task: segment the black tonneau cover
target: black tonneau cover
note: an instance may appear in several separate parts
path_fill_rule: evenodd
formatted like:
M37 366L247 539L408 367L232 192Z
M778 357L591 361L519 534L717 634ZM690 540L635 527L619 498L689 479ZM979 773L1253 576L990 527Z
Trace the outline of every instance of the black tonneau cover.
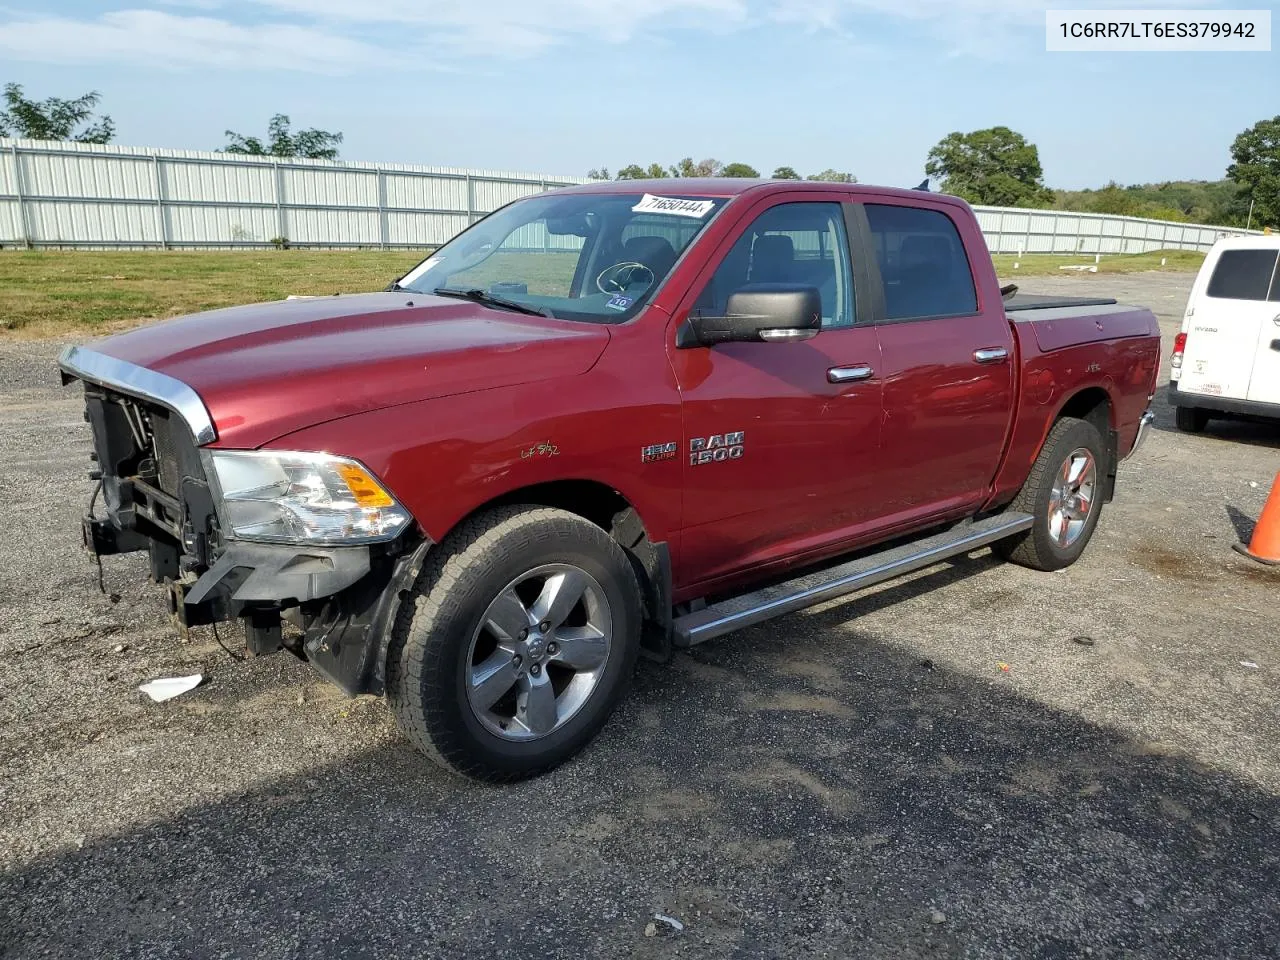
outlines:
M1118 301L1113 298L1067 297L1057 296L1024 294L1018 293L1004 301L1005 311L1015 311L1072 307L1115 305Z

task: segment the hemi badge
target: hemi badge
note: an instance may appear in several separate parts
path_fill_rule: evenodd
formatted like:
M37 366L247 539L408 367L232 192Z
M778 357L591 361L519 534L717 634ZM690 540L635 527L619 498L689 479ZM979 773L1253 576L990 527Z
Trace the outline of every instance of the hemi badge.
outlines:
M675 459L677 455L677 443L673 442L649 445L642 448L641 453L641 463L648 463Z

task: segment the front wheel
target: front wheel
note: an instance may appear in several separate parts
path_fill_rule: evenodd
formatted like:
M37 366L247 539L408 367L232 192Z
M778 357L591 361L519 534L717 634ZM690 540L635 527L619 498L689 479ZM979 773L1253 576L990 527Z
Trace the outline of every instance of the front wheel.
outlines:
M1029 513L1036 519L1030 531L996 544L994 550L1007 560L1036 570L1051 571L1068 567L1082 554L1098 522L1102 505L1101 496L1107 467L1104 443L1096 428L1088 421L1064 417L1054 424L1024 486L1010 506L1010 510Z
M510 781L543 773L577 753L602 727L625 691L638 655L641 620L639 591L632 565L619 544L597 525L565 511L535 507L495 508L468 521L431 552L416 585L413 605L404 604L388 650L388 698L402 730L418 748L452 772L490 781Z

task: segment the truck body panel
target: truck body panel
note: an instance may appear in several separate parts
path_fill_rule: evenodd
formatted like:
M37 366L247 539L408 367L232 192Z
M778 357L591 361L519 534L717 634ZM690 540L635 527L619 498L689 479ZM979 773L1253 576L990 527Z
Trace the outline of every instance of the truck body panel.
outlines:
M611 252L586 220L550 215L537 250L564 249L562 290L496 282L492 287L554 313L559 302L604 302L610 270L643 268L656 278L640 299L619 293L596 321L524 315L504 307L407 291L262 304L179 319L114 337L95 347L108 357L163 374L197 392L217 430L203 451L249 449L339 456L357 462L413 517L413 532L346 567L369 570L377 591L396 590L389 562L446 540L464 519L494 503L545 503L550 491L604 491L636 514L640 539L661 547L662 561L644 574L666 581L652 594L671 606L742 588L796 567L998 509L1018 494L1054 423L1065 412L1094 419L1119 459L1132 451L1155 386L1160 332L1149 310L1104 304L1008 309L974 214L961 200L932 194L841 184L674 180L583 185L515 203L645 196L630 210L662 209L662 192L685 209L643 237L617 235ZM157 579L183 576L203 577L231 541L212 506L199 513L197 557L185 541L196 509L183 502L186 481L218 502L217 484L186 456L190 476L173 481L124 475L165 457L148 446L147 416L158 422L181 411L153 403L127 382L110 382L64 363L64 377L81 379L113 424L94 435L112 480L108 509L123 551L151 545ZM840 307L816 329L789 339L693 344L687 338L708 285L749 236L752 265L765 249L783 250L796 275L834 277ZM954 256L944 286L961 295L949 313L909 312L948 248ZM827 234L799 224L755 230L777 207L823 205ZM925 211L946 229L893 240L876 224L903 211ZM134 526L132 496L160 503L157 519ZM665 279L632 252L666 250ZM308 597L302 613L318 620L324 597ZM361 677L376 674L367 654L359 658Z

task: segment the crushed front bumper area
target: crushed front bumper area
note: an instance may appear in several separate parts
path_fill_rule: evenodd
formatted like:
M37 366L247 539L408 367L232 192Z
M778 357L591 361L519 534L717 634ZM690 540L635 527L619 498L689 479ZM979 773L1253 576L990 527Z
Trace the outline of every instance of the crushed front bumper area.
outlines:
M330 546L249 542L226 536L217 512L215 493L200 446L217 438L200 398L184 384L124 361L74 347L62 356L63 381L84 380L87 419L93 438L91 478L100 485L81 527L85 549L95 558L135 552L148 554L150 578L166 590L169 613L179 630L239 619L243 623L249 652L257 656L285 649L312 663L317 670L349 694L380 693L384 687L385 649L400 599L413 582L429 544L417 531L406 531L395 541L370 545ZM100 493L103 516L92 515Z
M263 656L288 648L349 695L385 691L385 661L390 632L401 602L416 579L431 542L404 543L400 552L367 546L323 547L229 541L215 562L201 574L190 573L179 579L154 577L166 587L168 611L180 630L241 619L250 655ZM85 546L91 555L102 556L151 548L148 538L132 530L118 530L109 519L84 519ZM298 628L292 636L285 636L284 621Z

